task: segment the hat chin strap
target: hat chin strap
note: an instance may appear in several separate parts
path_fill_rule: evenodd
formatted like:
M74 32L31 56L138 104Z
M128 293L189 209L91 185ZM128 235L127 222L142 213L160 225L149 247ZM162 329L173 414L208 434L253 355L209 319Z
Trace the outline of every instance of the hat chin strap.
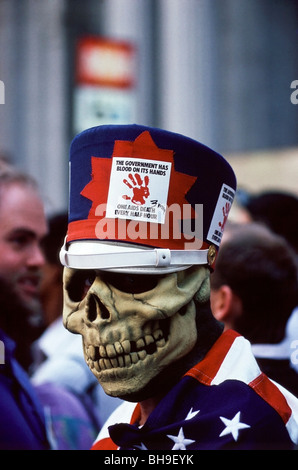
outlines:
M132 248L128 251L117 251L117 253L96 252L88 253L87 250L83 253L76 253L66 250L65 243L60 252L60 260L63 266L75 269L88 269L107 270L143 273L171 272L185 269L193 265L204 265L208 264L208 250L174 250L158 248L152 249L138 249Z

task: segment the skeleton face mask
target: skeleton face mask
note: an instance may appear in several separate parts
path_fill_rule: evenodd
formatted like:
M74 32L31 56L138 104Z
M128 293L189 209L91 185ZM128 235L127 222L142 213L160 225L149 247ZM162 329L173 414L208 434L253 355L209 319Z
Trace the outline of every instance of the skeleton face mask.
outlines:
M209 279L208 267L200 266L182 271L163 275L122 274L105 271L89 271L64 268L64 325L69 331L82 334L84 354L87 363L107 394L116 397L126 397L141 390L155 377L169 365L187 354L192 350L197 341L195 296L199 295L202 302L209 296Z

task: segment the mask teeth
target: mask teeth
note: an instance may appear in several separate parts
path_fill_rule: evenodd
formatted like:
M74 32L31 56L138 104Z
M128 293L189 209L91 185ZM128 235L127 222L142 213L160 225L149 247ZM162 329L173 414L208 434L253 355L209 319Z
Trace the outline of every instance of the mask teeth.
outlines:
M157 349L165 346L166 340L162 330L159 326L152 334L147 334L136 341L125 340L121 342L115 342L114 344L110 344L97 346L89 345L86 351L87 360L89 367L96 369L99 372L108 369L122 367L129 367L132 365L144 360L147 356L155 353Z

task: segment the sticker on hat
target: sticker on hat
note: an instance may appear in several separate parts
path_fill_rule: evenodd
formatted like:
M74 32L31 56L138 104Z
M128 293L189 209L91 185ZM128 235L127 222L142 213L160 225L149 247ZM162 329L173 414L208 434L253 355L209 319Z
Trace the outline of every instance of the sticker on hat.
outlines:
M225 226L232 203L234 199L235 193L234 189L227 185L223 184L220 192L213 216L208 233L207 239L218 246L220 245Z
M113 158L110 180L106 212L106 217L144 221L163 224L165 220L165 215L168 197L171 168L171 162L168 162L137 158L119 158Z

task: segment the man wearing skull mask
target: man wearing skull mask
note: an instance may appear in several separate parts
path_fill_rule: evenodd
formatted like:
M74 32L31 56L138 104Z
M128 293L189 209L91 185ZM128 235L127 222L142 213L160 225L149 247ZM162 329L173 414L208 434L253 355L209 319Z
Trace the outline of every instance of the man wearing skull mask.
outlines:
M71 331L82 335L86 361L107 394L124 399L124 404L111 416L94 445L94 449L148 450L193 449L260 449L275 448L290 449L297 438L297 399L273 383L259 370L246 340L233 331L223 332L223 327L211 314L209 299L209 278L236 188L235 176L230 166L220 155L192 139L163 130L134 125L94 127L78 135L71 145L71 171L68 233L59 258L64 266L64 325Z

